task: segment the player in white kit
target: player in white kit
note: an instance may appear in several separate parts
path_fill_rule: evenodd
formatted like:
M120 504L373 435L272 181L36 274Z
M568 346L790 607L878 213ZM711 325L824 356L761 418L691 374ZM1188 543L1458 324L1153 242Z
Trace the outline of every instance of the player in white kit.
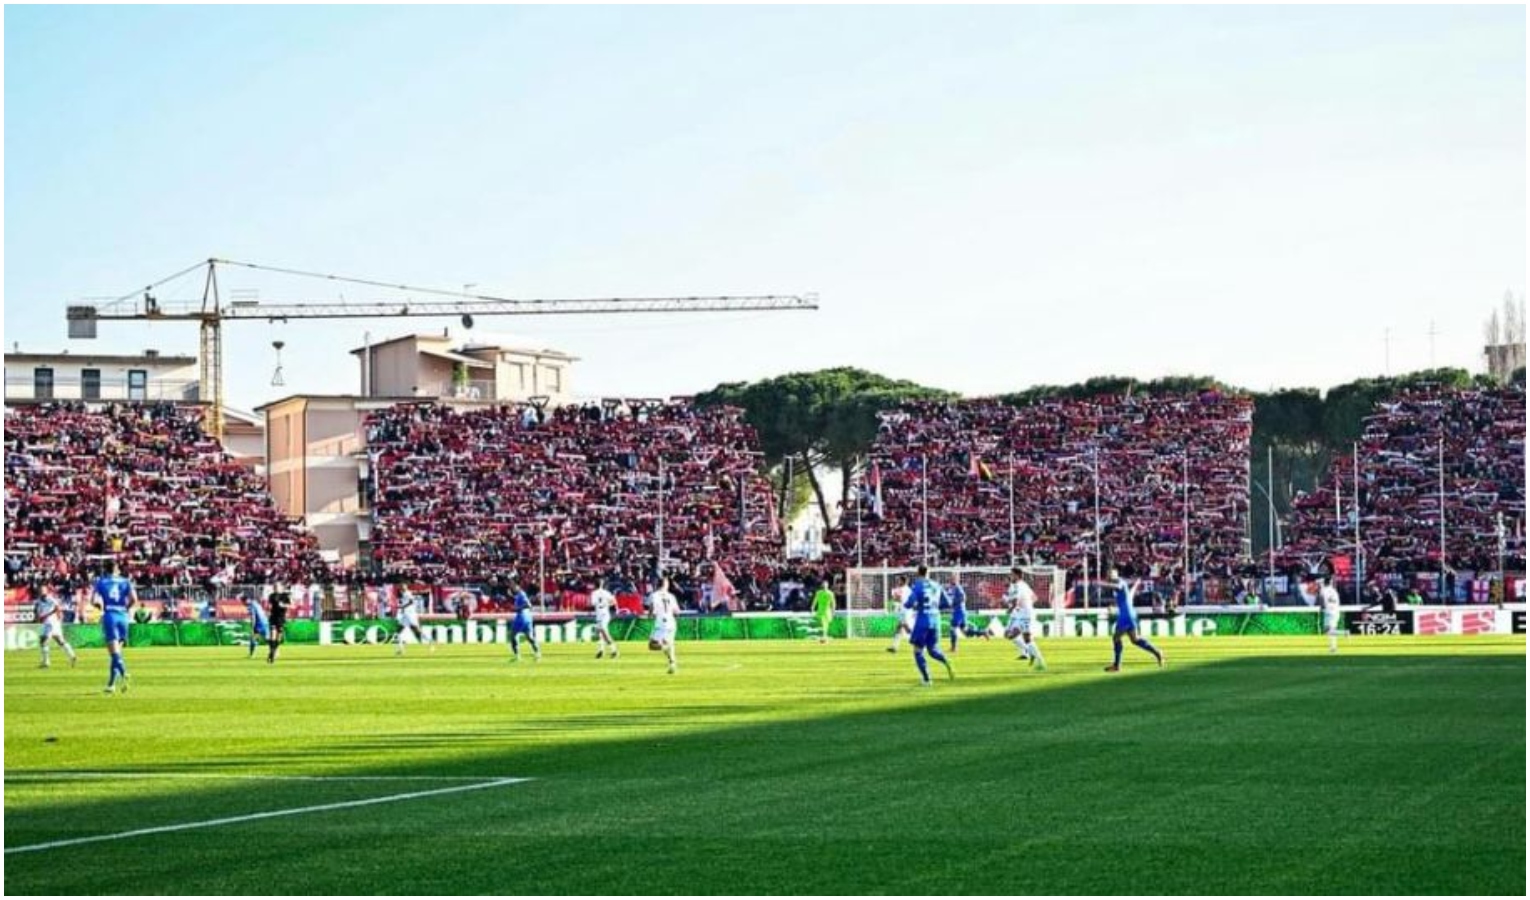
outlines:
M608 647L612 659L618 658L619 652L609 630L610 623L616 600L615 596L602 585L597 583L590 596L591 608L595 617L595 633L599 647L596 658L603 658Z
M1340 597L1336 589L1328 579L1323 579L1321 588L1318 593L1323 612L1324 630L1328 637L1330 653L1336 653L1338 648L1337 637L1341 626Z
M1020 654L1018 658L1027 659L1031 665L1042 671L1046 670L1046 663L1032 637L1035 621L1034 607L1036 599L1034 591L1023 579L1020 568L1012 568L1012 581L1004 596L1010 614L1005 636L1014 642Z
M653 625L649 641L649 649L655 651L662 650L667 656L669 674L676 674L677 664L674 644L676 627L676 617L679 611L679 601L668 591L669 583L668 578L661 578L659 585L648 597L648 603L652 617Z
M892 644L886 649L891 653L895 653L899 650L903 637L911 634L914 625L915 613L913 609L906 607L906 602L912 593L906 576L898 576L897 585L891 593L893 602L900 618L893 637Z
M62 611L62 601L52 584L43 588L43 594L34 605L34 617L40 629L41 668L49 668L51 663L50 656L50 640L62 647L67 656L71 667L76 665L78 659L74 650L64 637Z
M422 643L430 643L430 648L433 653L436 645L430 642L421 628L418 613L419 602L417 597L405 586L401 586L395 614L395 619L399 629L396 639L395 655L403 655L406 634L412 633L415 638Z

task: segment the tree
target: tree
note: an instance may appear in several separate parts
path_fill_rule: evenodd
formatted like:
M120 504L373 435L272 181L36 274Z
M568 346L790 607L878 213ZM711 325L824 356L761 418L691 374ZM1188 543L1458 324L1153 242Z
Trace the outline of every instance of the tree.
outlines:
M791 479L777 478L780 517L784 528L789 519L787 502L791 485L799 477L807 478L827 530L837 527L817 469L825 464L839 467L841 474L841 508L848 503L851 479L862 466L877 432L879 412L912 400L952 398L953 394L854 368L843 367L803 373L792 373L753 383L726 383L696 396L695 401L700 406L727 405L742 407L745 420L757 430L767 465L774 471L791 459Z

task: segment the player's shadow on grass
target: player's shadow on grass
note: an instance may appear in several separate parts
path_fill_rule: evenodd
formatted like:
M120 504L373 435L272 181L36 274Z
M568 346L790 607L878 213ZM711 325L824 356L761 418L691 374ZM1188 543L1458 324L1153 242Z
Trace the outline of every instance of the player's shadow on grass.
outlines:
M1523 893L1525 864L1525 657L1351 656L1224 660L1114 677L963 698L944 683L894 708L627 738L515 743L516 727L507 722L502 746L479 746L502 732L476 724L468 732L388 736L308 747L306 755L356 756L351 775L527 776L532 782L476 792L165 835L166 853L131 852L132 883L111 867L63 865L56 850L6 857L10 890L98 893L152 888L177 892L716 893ZM140 799L120 795L62 803L6 817L8 846L148 826ZM250 786L185 784L176 821L215 818L249 806ZM261 784L267 809L313 803L303 784ZM80 859L114 859L130 842L110 842L65 852ZM241 757L250 768L293 768L283 753ZM276 867L256 866L249 853L256 845L275 855Z

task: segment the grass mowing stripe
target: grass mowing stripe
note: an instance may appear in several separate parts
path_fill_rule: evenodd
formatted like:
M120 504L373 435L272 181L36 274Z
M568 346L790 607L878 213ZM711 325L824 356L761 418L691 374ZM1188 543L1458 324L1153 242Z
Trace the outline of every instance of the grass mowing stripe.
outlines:
M5 856L100 842L112 841L158 834L199 829L274 818L391 803L434 796L480 790L520 783L530 779L507 778L487 782L391 795L380 797L256 813L216 819L139 829L109 834L67 839L17 847L5 847Z

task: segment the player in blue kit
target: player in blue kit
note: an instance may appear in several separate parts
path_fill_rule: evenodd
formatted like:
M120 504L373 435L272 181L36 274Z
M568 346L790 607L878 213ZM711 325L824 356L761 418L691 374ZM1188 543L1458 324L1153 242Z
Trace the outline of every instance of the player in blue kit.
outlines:
M1157 661L1158 667L1162 668L1165 663L1163 654L1148 641L1137 634L1138 623L1133 604L1133 599L1136 589L1140 584L1140 580L1130 584L1120 576L1117 570L1111 569L1109 578L1116 582L1115 594L1117 609L1117 616L1113 636L1114 663L1104 670L1110 672L1119 672L1123 649L1122 635L1127 635L1135 645L1152 654Z
M101 625L105 642L110 654L109 680L104 692L110 694L115 693L119 678L124 692L128 689L128 675L122 655L128 636L129 612L138 602L135 589L129 579L121 575L120 563L113 561L110 575L101 576L95 582L92 603L102 609Z
M249 642L249 650L248 657L253 659L253 655L260 643L265 643L269 638L269 626L266 614L257 597L248 594L245 598L246 607L250 617L251 635Z
M966 632L968 626L965 590L959 583L953 580L944 590L944 595L951 612L950 626L950 649L952 653L956 652L959 635Z
M541 656L539 646L533 634L532 604L525 592L512 582L511 587L515 610L515 614L512 622L510 639L513 656L512 661L520 661L519 644L522 636L529 642L533 651L535 661L540 661Z
M954 672L949 661L939 650L939 605L942 594L941 588L927 577L927 566L920 565L904 606L915 614L910 642L914 649L914 657L924 686L932 686L925 657L926 652L945 666L949 678L954 678Z

